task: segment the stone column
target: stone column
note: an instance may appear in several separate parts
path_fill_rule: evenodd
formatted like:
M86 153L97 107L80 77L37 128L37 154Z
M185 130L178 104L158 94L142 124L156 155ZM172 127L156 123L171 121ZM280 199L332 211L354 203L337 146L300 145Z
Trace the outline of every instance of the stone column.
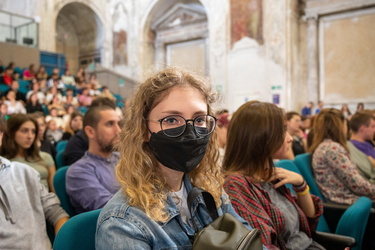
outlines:
M319 98L319 90L318 67L318 16L311 16L304 19L307 21L307 80L307 101L313 101L315 105Z

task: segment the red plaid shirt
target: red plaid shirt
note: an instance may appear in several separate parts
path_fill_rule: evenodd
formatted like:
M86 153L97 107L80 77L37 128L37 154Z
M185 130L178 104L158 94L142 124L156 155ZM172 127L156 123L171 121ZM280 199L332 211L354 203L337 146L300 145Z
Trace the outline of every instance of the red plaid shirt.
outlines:
M249 223L252 227L260 229L262 233L262 243L269 249L286 249L285 241L282 237L285 226L285 217L276 206L272 203L267 191L262 188L259 184L251 182L253 178L238 174L233 174L225 178L224 188L228 195L234 208L239 215ZM285 185L277 189L283 195L292 203L293 203L298 213L300 224L300 231L305 232L311 239L311 232L315 230L319 217L323 212L323 206L321 200L317 197L312 195L312 196L316 211L314 218L307 218L306 216L296 203L296 199Z

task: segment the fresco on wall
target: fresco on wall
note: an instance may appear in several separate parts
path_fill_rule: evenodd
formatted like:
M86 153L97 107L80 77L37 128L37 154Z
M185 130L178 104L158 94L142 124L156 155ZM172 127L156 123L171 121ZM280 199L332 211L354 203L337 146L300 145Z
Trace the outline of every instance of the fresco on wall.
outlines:
M113 66L124 65L128 65L128 61L127 40L127 13L124 6L120 4L116 6L115 11L113 15L113 31L112 29L113 35Z
M262 19L262 0L231 0L231 45L240 40L244 37L249 37L255 40L260 44L263 44Z
M127 35L126 31L122 30L118 31L120 32L113 32L113 65L127 65L128 63L127 43Z

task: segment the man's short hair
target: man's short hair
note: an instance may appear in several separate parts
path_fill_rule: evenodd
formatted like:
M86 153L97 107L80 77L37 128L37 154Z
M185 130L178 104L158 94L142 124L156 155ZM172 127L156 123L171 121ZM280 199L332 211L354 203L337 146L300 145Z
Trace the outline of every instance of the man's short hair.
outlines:
M89 109L84 116L83 121L83 127L84 129L87 125L96 129L99 122L101 118L100 112L103 111L110 110L114 110L113 108L107 105L100 105L98 106L90 107Z
M115 110L116 108L116 103L110 99L105 97L100 97L96 98L96 99L92 101L90 108L97 106L101 106L103 105L108 106Z
M349 127L353 132L357 133L360 127L363 126L369 126L371 119L375 120L375 117L372 115L366 112L356 112L352 117L349 122Z
M289 121L294 117L292 116L299 116L301 119L301 115L298 113L294 111L289 111L291 112L287 112L285 116L286 116L286 120Z

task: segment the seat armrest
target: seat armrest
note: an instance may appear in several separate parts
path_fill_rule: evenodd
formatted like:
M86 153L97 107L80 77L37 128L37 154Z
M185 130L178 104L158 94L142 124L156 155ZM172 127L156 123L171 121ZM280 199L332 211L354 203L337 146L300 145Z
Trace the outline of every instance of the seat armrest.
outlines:
M354 238L346 236L336 234L321 232L316 231L313 235L313 239L327 249L343 249L346 247L353 247L357 244Z
M345 205L332 203L325 203L327 202L323 203L324 209L339 210L345 211L348 207L349 209L349 205Z
M350 205L346 205L340 204L329 203L323 202L323 205L325 209L340 210L345 210L350 207ZM375 214L375 203L373 203L373 207L370 210L370 214Z

